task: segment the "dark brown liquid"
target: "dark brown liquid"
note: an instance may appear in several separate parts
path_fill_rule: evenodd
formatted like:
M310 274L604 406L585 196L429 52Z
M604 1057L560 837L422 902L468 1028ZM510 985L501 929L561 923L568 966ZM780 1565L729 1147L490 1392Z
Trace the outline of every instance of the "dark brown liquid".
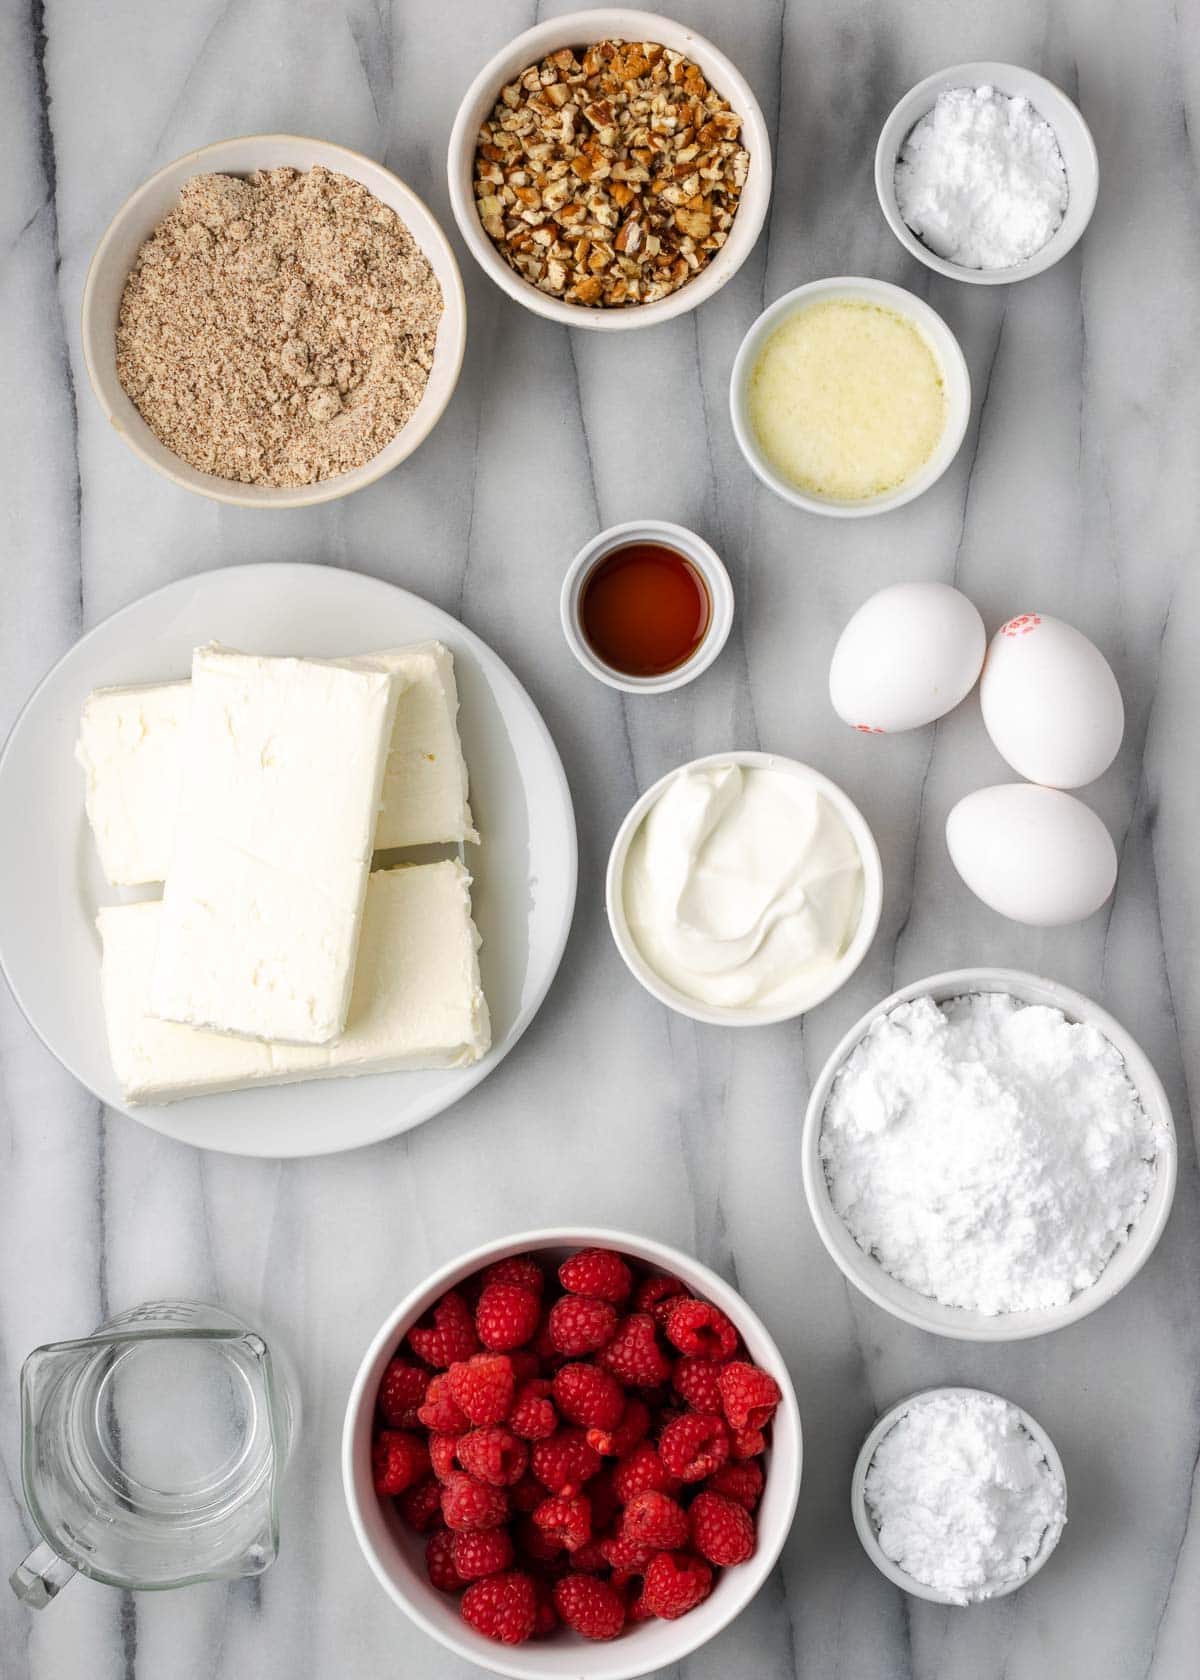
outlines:
M589 574L581 595L579 612L584 636L598 657L619 673L635 677L659 676L677 668L697 649L707 633L711 618L711 603L704 578L684 555L663 545L648 542L627 544L604 557Z

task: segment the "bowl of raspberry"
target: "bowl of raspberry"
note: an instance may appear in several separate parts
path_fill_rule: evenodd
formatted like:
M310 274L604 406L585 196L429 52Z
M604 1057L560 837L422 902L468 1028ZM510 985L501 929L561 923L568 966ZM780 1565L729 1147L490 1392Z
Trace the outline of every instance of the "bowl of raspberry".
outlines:
M532 1232L493 1242L445 1266L397 1307L371 1342L352 1386L343 1434L342 1476L353 1529L377 1580L420 1627L458 1655L515 1680L627 1680L679 1662L723 1629L753 1597L774 1566L791 1526L800 1486L803 1438L794 1390L781 1354L760 1320L722 1278L676 1249L628 1233L578 1228Z

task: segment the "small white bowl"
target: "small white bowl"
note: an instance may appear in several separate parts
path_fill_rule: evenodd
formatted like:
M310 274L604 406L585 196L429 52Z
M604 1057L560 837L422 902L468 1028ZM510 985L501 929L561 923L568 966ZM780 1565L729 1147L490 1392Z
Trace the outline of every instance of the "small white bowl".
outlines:
M803 1457L801 1421L792 1382L781 1353L764 1325L740 1296L713 1271L682 1252L651 1239L602 1228L564 1227L523 1233L484 1244L439 1269L391 1312L364 1355L349 1394L342 1441L342 1476L352 1527L369 1565L389 1596L428 1634L462 1658L515 1680L629 1680L678 1663L726 1627L754 1597L772 1570L790 1530L799 1494ZM556 1264L577 1248L610 1247L682 1280L696 1294L720 1308L735 1324L752 1360L776 1378L782 1397L773 1421L770 1449L764 1461L765 1487L757 1515L757 1549L745 1564L724 1570L709 1598L677 1621L654 1620L635 1626L611 1643L590 1643L563 1629L549 1639L511 1648L489 1641L463 1621L456 1600L430 1586L424 1567L424 1538L409 1531L374 1492L369 1452L376 1396L382 1373L409 1328L442 1294L489 1263L514 1254L538 1251Z
M183 488L227 504L272 509L308 506L341 498L374 482L409 456L429 435L451 399L462 364L466 339L466 304L461 278L451 246L435 218L420 198L390 171L362 154L321 140L282 134L262 134L221 141L191 152L164 166L122 204L98 245L87 275L82 304L82 343L90 381L105 414L125 443L145 462ZM400 217L430 264L442 288L443 308L436 340L434 362L422 399L411 418L389 443L361 467L309 485L278 488L241 483L196 470L158 440L123 389L116 372L115 335L123 290L140 246L178 202L180 190L188 180L201 173L248 174L255 170L288 166L304 172L317 164L360 182Z
M678 1013L710 1025L738 1027L771 1025L798 1017L827 1000L848 981L862 961L873 940L881 914L883 891L882 868L876 841L862 814L840 787L815 769L789 758L752 750L736 750L698 758L666 774L642 794L622 822L611 848L606 875L606 904L610 928L619 952L631 973L653 997ZM863 896L859 922L849 947L831 973L824 989L800 1009L793 1005L767 1007L723 1008L706 1005L676 990L659 976L645 960L629 927L624 904L624 871L631 843L648 812L675 778L688 771L731 764L791 774L825 797L849 829L863 862Z
M1080 239L1092 216L1098 192L1099 174L1097 151L1089 127L1075 104L1053 82L1019 66L990 61L955 65L925 78L898 102L883 126L875 154L875 186L884 216L900 243L929 269L956 280L979 285L1008 284L1040 274L1058 262ZM1021 264L1001 269L973 269L956 264L934 253L902 219L895 192L895 165L903 145L915 125L933 108L940 93L953 89L989 86L1010 97L1024 96L1055 132L1067 172L1069 197L1064 219L1047 244Z
M772 171L769 130L750 86L733 64L716 46L688 26L651 12L608 7L562 15L545 21L519 35L484 65L466 92L453 125L448 148L448 176L451 205L463 239L485 273L513 299L535 313L558 323L598 331L623 331L651 326L687 313L719 291L741 267L758 239L770 201ZM655 42L682 53L699 66L709 84L742 120L741 143L751 156L748 175L726 243L696 276L660 301L606 309L568 303L539 290L509 266L483 228L474 196L474 159L479 131L504 86L527 68L559 48L586 46L605 39Z
M1044 1429L1022 1408L987 1391L958 1386L946 1386L917 1391L895 1405L879 1419L865 1440L854 1469L851 1488L851 1511L856 1531L869 1558L886 1578L909 1594L934 1603L969 1609L974 1603L988 1603L1017 1591L1041 1570L1057 1546L1066 1520L1065 1509L1060 1523L1047 1529L1036 1557L1031 1560L1024 1577L964 1606L948 1593L920 1582L903 1570L883 1551L865 1500L866 1478L879 1443L916 1403L937 1396L966 1396L982 1394L1008 1404L1018 1415L1022 1425L1040 1449L1051 1471L1066 1488L1066 1480L1059 1454Z
M947 470L960 448L970 416L971 392L969 371L959 343L945 322L926 302L901 287L871 278L842 276L818 280L799 287L781 297L755 320L742 342L733 365L730 386L730 404L733 429L743 455L758 478L783 499L807 511L839 518L854 518L884 513L910 502L932 486ZM833 298L879 305L905 317L922 333L941 369L946 401L946 418L942 436L928 461L914 476L895 489L874 497L851 501L812 494L799 489L775 470L760 445L748 412L748 386L764 344L787 316L816 301Z
M560 603L561 624L569 647L583 668L610 687L630 693L660 693L675 690L694 680L716 660L728 638L734 617L734 595L728 572L712 547L693 532L672 523L654 520L625 522L602 531L580 550L570 565L563 582ZM658 675L642 677L629 676L608 665L594 652L583 631L579 609L586 584L596 566L614 550L636 543L650 543L674 549L690 562L705 582L710 602L710 617L707 630L694 652L676 668Z
M1177 1145L1170 1107L1162 1083L1142 1049L1118 1022L1090 999L1052 980L1008 969L976 968L945 972L914 983L884 998L849 1030L827 1061L813 1089L806 1114L802 1140L802 1173L809 1210L825 1248L848 1280L878 1306L904 1322L936 1335L973 1342L1011 1342L1045 1334L1083 1319L1118 1294L1146 1262L1160 1238L1171 1207L1177 1175ZM1060 1307L996 1314L945 1305L897 1280L857 1243L832 1203L819 1148L823 1114L836 1074L875 1020L900 1004L925 995L940 1003L969 993L1006 992L1022 1002L1059 1009L1069 1020L1093 1025L1117 1048L1150 1120L1158 1127L1162 1138L1153 1187L1126 1239L1116 1250L1098 1280Z

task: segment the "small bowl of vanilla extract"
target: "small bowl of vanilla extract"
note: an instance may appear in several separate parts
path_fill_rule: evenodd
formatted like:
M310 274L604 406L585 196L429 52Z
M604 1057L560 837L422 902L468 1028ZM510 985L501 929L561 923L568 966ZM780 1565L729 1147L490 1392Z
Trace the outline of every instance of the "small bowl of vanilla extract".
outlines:
M568 644L583 667L607 685L628 692L667 692L691 681L714 662L727 640L733 619L734 603L731 581L725 567L711 546L687 528L661 521L632 521L603 530L577 554L565 577L561 597L562 624Z

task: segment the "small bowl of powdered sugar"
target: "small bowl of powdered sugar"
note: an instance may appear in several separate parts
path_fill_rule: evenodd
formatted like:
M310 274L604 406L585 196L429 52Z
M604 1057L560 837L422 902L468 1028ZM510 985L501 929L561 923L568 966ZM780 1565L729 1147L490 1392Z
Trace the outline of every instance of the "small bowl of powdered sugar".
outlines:
M1009 1341L1040 1335L1076 1321L1113 1298L1146 1262L1165 1226L1175 1187L1178 1151L1167 1096L1149 1060L1128 1033L1093 1001L1052 981L1012 970L976 969L939 974L890 995L858 1022L838 1045L813 1087L801 1148L807 1205L827 1251L853 1285L895 1317L935 1334L976 1341Z
M851 1506L855 1526L867 1554L884 1575L907 1592L932 1602L963 1607L1004 1596L1025 1585L1044 1565L1057 1545L1067 1518L1066 1487L1062 1464L1050 1438L1029 1414L1000 1396L972 1388L940 1387L914 1394L891 1409L877 1423L863 1444L852 1479Z
M896 106L882 128L875 157L876 190L885 218L904 247L926 266L946 276L977 284L1006 284L1045 272L1077 243L1092 216L1098 189L1098 158L1090 130L1076 105L1052 82L1020 67L990 61L953 66L921 81Z

